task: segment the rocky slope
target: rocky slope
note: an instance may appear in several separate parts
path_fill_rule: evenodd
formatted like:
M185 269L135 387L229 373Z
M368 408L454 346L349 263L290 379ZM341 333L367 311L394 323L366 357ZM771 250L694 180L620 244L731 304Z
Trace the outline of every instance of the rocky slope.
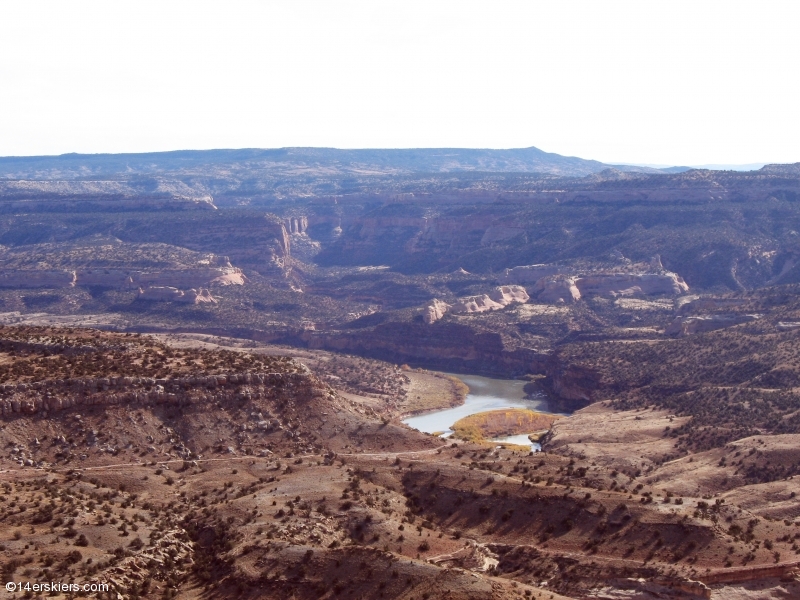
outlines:
M667 597L684 600L733 597L745 586L757 586L764 598L797 593L797 536L792 532L796 509L793 479L751 483L740 473L772 469L796 459L795 440L763 434L712 450L692 451L693 461L663 462L672 441L663 427L683 427L689 420L662 410L616 411L601 405L555 421L544 453L523 453L501 447L439 440L398 425L400 413L381 398L333 389L297 360L274 355L277 349L237 340L191 336L171 346L148 338L72 328L7 328L0 329L0 377L4 411L0 418L0 566L7 580L38 579L104 583L123 598L206 597L319 598L352 597L486 599L536 598ZM302 357L343 375L353 366L395 378L394 368L326 354Z

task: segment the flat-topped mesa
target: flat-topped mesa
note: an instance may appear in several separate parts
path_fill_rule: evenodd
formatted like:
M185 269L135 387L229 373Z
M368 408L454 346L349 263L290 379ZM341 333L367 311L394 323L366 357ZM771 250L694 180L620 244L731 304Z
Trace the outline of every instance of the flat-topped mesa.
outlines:
M212 297L208 289L192 289L184 291L174 287L164 286L152 286L145 289L140 288L137 299L148 301L156 301L177 302L195 304L207 303L216 304L217 300Z
M4 270L0 271L0 288L60 288L75 287L76 283L76 271L72 270Z
M447 311L458 314L481 313L501 309L513 303L525 303L530 299L524 287L516 285L504 285L496 288L488 294L477 295L459 298L451 306L436 298L426 307L423 316L424 321L428 324L432 324L442 318Z

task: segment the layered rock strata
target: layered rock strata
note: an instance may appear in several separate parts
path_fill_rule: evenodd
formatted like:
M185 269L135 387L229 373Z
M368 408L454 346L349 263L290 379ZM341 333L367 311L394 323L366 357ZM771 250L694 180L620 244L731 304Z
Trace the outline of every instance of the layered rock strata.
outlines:
M12 270L0 271L0 287L17 289L38 288L48 288L57 289L84 285L122 289L144 286L170 286L182 288L188 288L213 285L243 285L247 279L241 269L231 266L223 267L205 267L167 270L151 272L126 269L113 269L91 268L72 270Z
M492 331L482 331L470 326L444 320L432 327L421 322L389 322L378 325L371 330L369 335L348 331L305 331L299 337L299 341L311 349L321 349L373 357L399 364L423 364L428 368L454 372L478 372L486 374L507 376L528 373L543 373L548 355L532 349L513 346L499 333Z
M321 397L334 394L333 390L323 386L309 373L220 373L222 374L189 376L171 379L146 377L118 377L71 379L0 385L0 414L7 417L17 414L32 414L64 410L71 407L116 404L190 404L208 401L270 397L281 390L290 389L301 397Z

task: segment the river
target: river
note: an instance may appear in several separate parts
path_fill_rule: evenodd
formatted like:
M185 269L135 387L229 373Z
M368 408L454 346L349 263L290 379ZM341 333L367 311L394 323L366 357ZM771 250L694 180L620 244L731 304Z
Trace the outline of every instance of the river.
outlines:
M445 436L452 434L451 426L460 419L473 414L497 409L512 408L525 408L542 412L548 412L547 402L544 394L528 399L523 389L526 381L495 379L473 375L447 374L459 379L470 388L463 405L413 416L402 421L411 427L427 433L443 432ZM526 445L531 445L534 450L540 449L539 444L532 443L527 439L527 435L516 435L503 438L498 438L493 441Z

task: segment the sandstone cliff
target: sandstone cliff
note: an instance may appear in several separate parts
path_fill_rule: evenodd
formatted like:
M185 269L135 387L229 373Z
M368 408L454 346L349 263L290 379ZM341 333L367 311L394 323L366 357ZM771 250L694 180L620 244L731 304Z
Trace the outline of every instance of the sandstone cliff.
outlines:
M472 250L500 243L512 243L517 238L524 236L525 230L517 224L511 224L481 215L457 216L411 216L398 209L396 214L365 215L341 220L341 227L344 231L343 245L323 250L323 256L338 263L343 260L348 264L368 262L388 264L422 254L457 254L465 250Z
M588 275L576 279L576 284L582 295L593 294L606 297L628 296L637 294L654 295L675 295L687 292L689 287L679 275L669 272L657 273L634 274L620 273L604 275Z
M688 291L688 286L682 278L675 273L664 271L656 273L620 273L569 275L562 272L560 268L550 265L531 265L508 268L499 280L513 282L534 284L530 290L532 295L541 301L550 303L561 302L572 303L587 295L594 295L611 298L638 295L677 295Z
M584 407L595 401L595 394L598 389L606 386L608 382L604 381L601 373L587 366L574 364L564 364L558 355L554 354L547 359L546 369L547 377L544 382L546 386L552 393L550 400L553 405L551 410L564 411L573 411Z
M576 283L575 277L561 276L546 276L539 279L533 287L531 292L540 302L554 303L561 302L568 303L572 303L580 299L581 295Z
M450 305L438 299L434 299L425 309L423 315L424 323L431 324L441 319L450 306Z
M433 300L425 309L423 317L426 323L431 324L442 318L447 311L457 314L481 313L501 309L513 303L524 303L529 300L529 296L523 287L515 285L506 285L497 287L488 294L477 295L459 298L451 306L437 299Z
M543 373L546 355L532 349L515 347L510 344L499 334L452 322L442 321L433 326L411 322L389 322L378 325L371 330L370 335L349 331L304 331L297 336L308 348L329 350L376 357L399 364L406 363L413 365L423 364L428 368L450 371L492 374L505 376L528 373ZM281 343L289 341L289 337L272 339ZM254 338L252 333L246 337Z
M655 273L569 273L570 269L554 265L542 264L519 266L505 270L498 280L499 282L533 285L530 291L532 295L545 302L574 302L587 295L595 295L614 298L621 296L642 295L676 295L687 292L689 288L685 281L677 274L663 269L659 256L654 256L650 263Z
M283 222L286 229L288 233L305 233L309 225L308 216L301 216L299 217L289 217L285 218Z
M216 211L212 213L182 212L170 213L170 219L161 221L145 220L120 227L120 231L112 231L131 243L148 243L159 242L199 252L227 256L237 266L252 269L260 273L286 275L291 266L291 247L290 236L282 220L273 214L243 209L238 210Z

